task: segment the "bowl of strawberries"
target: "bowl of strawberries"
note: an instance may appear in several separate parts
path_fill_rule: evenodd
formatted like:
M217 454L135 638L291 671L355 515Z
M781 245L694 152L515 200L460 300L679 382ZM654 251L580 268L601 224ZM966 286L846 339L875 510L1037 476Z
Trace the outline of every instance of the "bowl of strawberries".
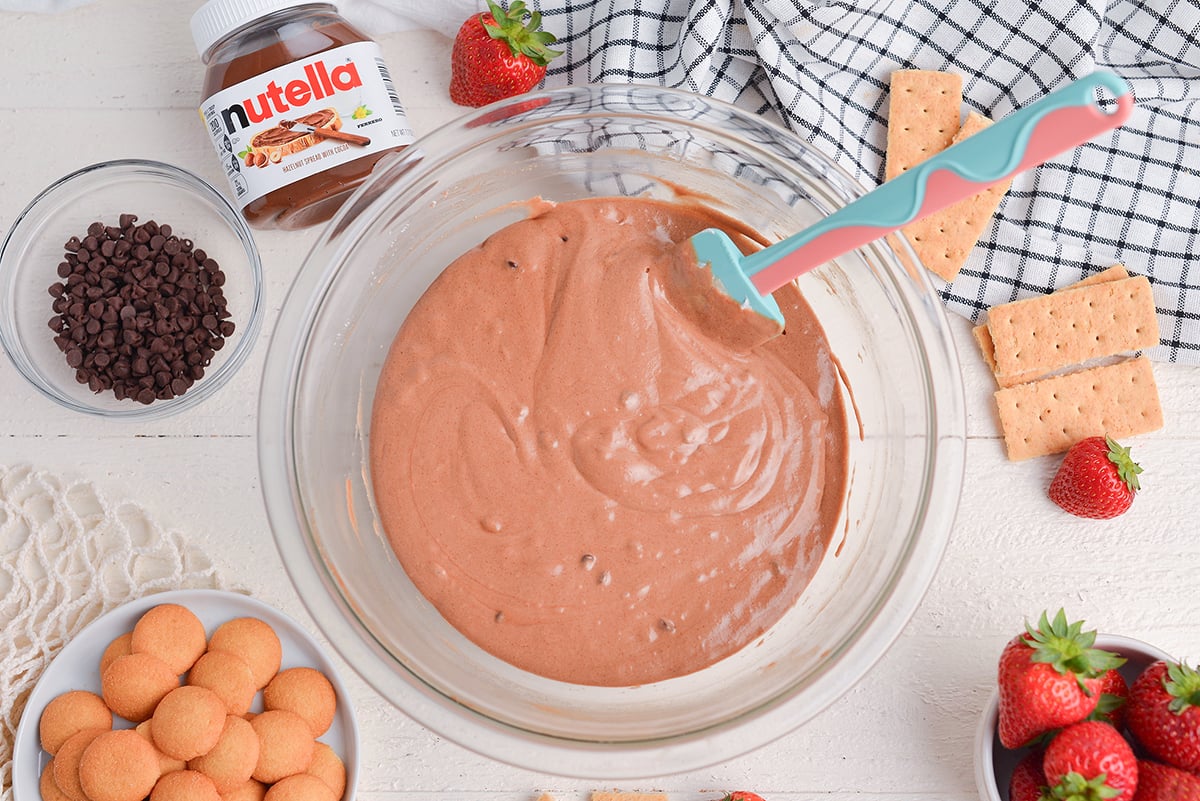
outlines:
M1004 648L999 661L997 687L985 709L976 734L975 775L981 797L989 801L1200 801L1200 672L1150 644L1128 637L1084 631L1082 621L1070 622L1061 609L1051 620L1044 612L1036 626L1026 623L1026 632L1013 638Z

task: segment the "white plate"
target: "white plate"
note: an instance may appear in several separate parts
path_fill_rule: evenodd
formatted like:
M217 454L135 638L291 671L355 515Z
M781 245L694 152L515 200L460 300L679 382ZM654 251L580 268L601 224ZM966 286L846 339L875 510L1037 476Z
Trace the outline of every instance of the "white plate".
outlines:
M174 603L187 607L203 622L210 637L218 625L234 618L250 616L262 619L276 631L282 646L282 668L309 666L321 671L331 682L337 695L337 712L329 730L318 739L329 745L343 760L347 774L347 785L341 801L354 801L357 780L359 744L357 725L349 695L334 666L315 640L291 618L253 598L235 593L213 590L181 590L153 594L130 602L98 618L65 645L41 677L30 695L18 727L14 745L12 785L15 801L40 801L39 781L42 769L51 757L40 748L39 723L43 710L52 699L69 690L87 690L100 695L99 661L104 651L114 638L131 630L143 613L159 604ZM114 728L128 728L133 724L114 716ZM261 709L261 691L256 697L254 709Z

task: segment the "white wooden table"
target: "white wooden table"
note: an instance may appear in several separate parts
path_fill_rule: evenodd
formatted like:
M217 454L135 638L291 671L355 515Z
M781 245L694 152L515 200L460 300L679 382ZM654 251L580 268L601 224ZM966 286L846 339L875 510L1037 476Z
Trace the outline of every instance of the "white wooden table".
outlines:
M1049 458L1013 464L1004 457L990 397L993 382L975 352L966 320L949 321L959 348L969 414L966 477L957 524L937 578L899 641L858 686L797 732L757 752L711 769L621 785L621 789L663 790L679 801L710 799L729 789L754 789L773 801L853 798L971 799L976 796L972 776L972 736L979 712L990 694L996 656L1025 618L1060 606L1104 631L1146 639L1183 658L1200 657L1200 369L1158 364L1156 371L1167 422L1163 431L1131 441L1144 468L1144 491L1128 514L1112 522L1083 521L1060 512L1044 495L1058 460ZM186 25L199 0L102 0L58 16L0 14L0 228L5 230L32 196L57 177L86 164L110 158L139 157L175 162L224 188L224 178L196 115L202 71ZM227 579L312 626L277 557L260 495L256 454L256 393L266 347L263 341L231 384L196 410L150 425L103 423L61 410L29 387L6 359L0 360L0 465L26 463L64 475L91 479L112 497L135 500L166 527L183 531L218 564ZM359 796L364 800L530 798L543 789L570 800L607 784L532 773L503 766L443 740L407 718L346 669L364 734ZM408 32L380 39L418 135L459 114L447 97L449 40L433 32ZM295 271L317 236L314 231L257 234L266 273L266 341Z

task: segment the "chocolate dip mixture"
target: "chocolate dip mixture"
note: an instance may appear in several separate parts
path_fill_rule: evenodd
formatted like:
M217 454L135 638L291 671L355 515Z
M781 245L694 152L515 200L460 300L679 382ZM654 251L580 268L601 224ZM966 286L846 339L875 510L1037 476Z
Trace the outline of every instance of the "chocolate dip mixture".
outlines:
M675 245L715 221L695 207L622 197L537 206L531 218L506 227L450 265L420 299L397 335L377 387L370 438L372 479L383 525L407 574L450 623L481 648L525 670L572 683L615 686L649 683L697 671L751 643L794 605L820 563L839 517L846 480L846 423L836 367L824 334L799 292L789 285L775 295L787 319L786 334L746 352L710 336L671 303L665 286L684 249Z

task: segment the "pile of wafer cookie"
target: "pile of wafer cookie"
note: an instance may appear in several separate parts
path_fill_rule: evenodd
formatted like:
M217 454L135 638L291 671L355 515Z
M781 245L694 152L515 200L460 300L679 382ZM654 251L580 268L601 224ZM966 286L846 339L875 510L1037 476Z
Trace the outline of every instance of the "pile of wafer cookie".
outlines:
M40 786L43 801L214 801L337 801L345 792L346 772L342 759L319 738L330 729L336 713L338 697L329 679L311 667L282 669L282 645L272 626L255 617L240 617L221 623L209 637L202 622L186 606L161 603L140 617L132 631L113 639L99 662L101 694L76 689L57 696L45 708L38 724L41 748L52 756L42 771ZM114 715L136 725L133 729L114 726ZM261 713L250 712L261 695Z
M1119 264L1051 294L994 306L988 311L986 322L973 329L980 348L1000 387L995 396L1008 456L1015 461L1065 451L1078 441L1093 436L1128 437L1161 428L1163 418L1151 364L1144 356L1127 357L1160 342L1151 283L1143 276L1133 276ZM894 72L891 81L886 173L889 179L989 125L989 120L971 112L961 124L962 77L949 73L912 70ZM902 229L926 268L948 282L955 278L1009 188L1004 182Z

